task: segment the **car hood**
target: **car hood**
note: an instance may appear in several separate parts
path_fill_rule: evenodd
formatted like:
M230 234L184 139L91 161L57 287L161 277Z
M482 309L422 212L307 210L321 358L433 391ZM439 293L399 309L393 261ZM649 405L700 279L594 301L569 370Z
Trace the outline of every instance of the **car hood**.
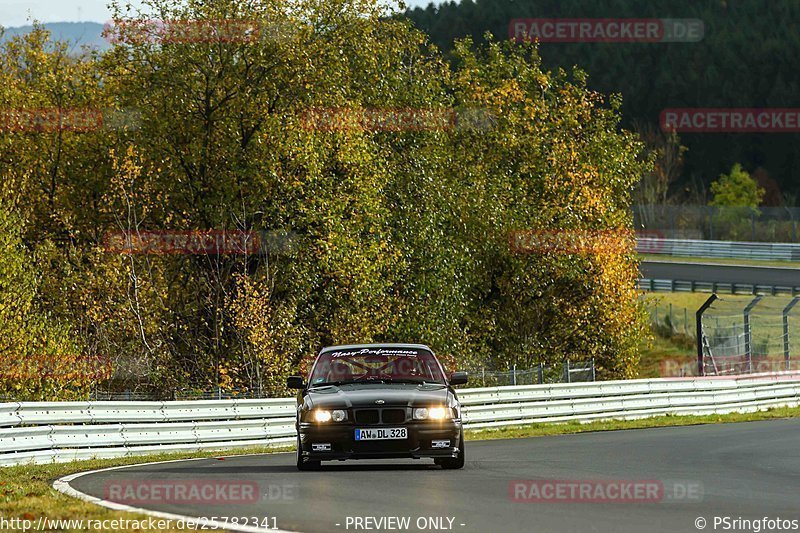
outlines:
M435 384L373 384L345 384L337 386L333 385L310 389L307 394L307 398L315 408L333 408L406 406L432 404L446 404L448 395L448 389L445 385ZM375 403L379 400L383 400L383 404Z

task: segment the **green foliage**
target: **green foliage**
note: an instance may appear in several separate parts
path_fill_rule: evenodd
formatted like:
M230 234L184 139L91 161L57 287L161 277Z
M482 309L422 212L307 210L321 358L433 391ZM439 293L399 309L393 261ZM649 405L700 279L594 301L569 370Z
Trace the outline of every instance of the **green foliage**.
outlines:
M709 205L723 207L748 207L757 212L756 208L761 202L765 192L763 188L760 188L755 180L737 163L732 168L729 175L722 174L716 181L711 184L711 190L713 198Z
M23 400L42 400L53 397L72 399L85 395L93 383L93 379L79 367L80 353L71 337L69 325L53 318L46 308L42 307L39 292L41 283L35 272L33 258L22 243L21 234L21 221L0 200L0 395L10 395Z
M509 248L509 233L518 230L629 233L631 191L647 165L636 159L642 145L620 127L620 102L587 89L585 73L546 72L534 47L491 42L477 50L469 40L458 44L453 67L407 21L393 19L373 0L300 1L294 10L283 0L254 3L237 0L183 4L162 0L153 2L160 19L257 20L266 30L260 39L161 43L130 36L101 57L69 58L41 32L11 41L0 56L7 66L0 88L3 106L86 106L135 112L135 128L0 136L0 158L10 163L0 170L10 185L2 193L20 219L33 256L29 271L40 273L39 303L48 314L54 332L65 326L82 354L108 356L114 363L113 388L166 392L182 387L262 390L284 395L283 377L305 366L321 346L336 343L404 341L429 343L451 367L483 364L491 368L595 357L601 377L633 377L645 321L635 296L637 272L632 239L623 238L613 250L519 254ZM296 237L290 250L245 255L117 254L103 249L106 232L223 230L289 231ZM394 130L368 127L312 128L304 117L314 108L363 112L429 109L459 119L445 126Z
M762 201L765 191L757 183L739 164L735 164L728 175L723 174L710 186L713 197L710 205L720 208L714 213L714 223L734 239L740 240L752 235L752 218L760 214L757 207Z

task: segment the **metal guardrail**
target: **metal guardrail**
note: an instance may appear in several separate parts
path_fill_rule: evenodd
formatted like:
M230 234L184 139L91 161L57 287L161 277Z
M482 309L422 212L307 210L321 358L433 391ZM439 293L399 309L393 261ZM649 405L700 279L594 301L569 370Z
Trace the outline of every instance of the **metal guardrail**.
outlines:
M468 428L482 428L519 425L535 423L577 421L585 422L604 419L633 419L670 414L681 415L717 414L754 411L771 407L800 405L800 373L777 373L731 378L654 379L524 387L505 387L494 390L482 389L467 395L462 401L465 406L465 421Z
M69 461L92 458L108 458L174 451L199 451L210 449L293 444L295 439L294 423L296 404L294 398L277 399L167 402L92 402L10 403L0 404L0 465Z
M800 261L800 244L786 243L742 242L706 240L674 239L665 239L645 236L640 234L637 239L637 251L644 254L665 255L683 257L716 258L785 261Z
M0 466L17 464L59 462L93 458L109 458L175 451L185 452L255 446L292 444L295 440L295 399L281 399L178 402L102 402L12 403L0 404ZM466 427L475 429L545 422L588 421L603 419L632 419L668 414L704 414L753 411L771 407L800 405L800 373L777 373L734 378L661 379L556 384L469 389L458 391L465 410L463 416Z
M742 295L754 295L758 294L777 295L788 295L795 296L800 295L800 288L796 287L771 285L711 282L672 280L664 280L645 278L641 278L638 283L639 289L651 292L699 292Z

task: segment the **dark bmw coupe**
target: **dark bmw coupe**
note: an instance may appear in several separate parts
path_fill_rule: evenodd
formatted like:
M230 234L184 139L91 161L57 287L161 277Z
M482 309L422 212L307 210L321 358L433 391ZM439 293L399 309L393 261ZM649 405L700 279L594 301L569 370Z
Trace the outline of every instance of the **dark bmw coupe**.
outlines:
M377 345L354 345L329 347L322 350L313 365L308 382L297 376L288 378L288 387L299 390L296 428L298 432L297 467L301 470L317 469L323 460L394 458L433 458L435 463L447 469L463 468L465 459L460 403L452 386L467 383L467 373L457 372L448 377L430 348L416 344L381 344Z

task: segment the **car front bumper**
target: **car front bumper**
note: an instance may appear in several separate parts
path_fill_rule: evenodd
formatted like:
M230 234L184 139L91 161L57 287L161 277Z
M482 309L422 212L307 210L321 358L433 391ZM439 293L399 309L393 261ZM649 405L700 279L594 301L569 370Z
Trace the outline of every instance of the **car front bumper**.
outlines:
M357 426L353 424L327 424L299 423L298 428L302 456L310 460L331 460L393 458L451 458L456 457L461 446L460 442L462 426L461 419L453 419L440 422L424 421L390 425ZM371 429L405 427L408 431L407 439L391 440L355 441L355 431L357 427ZM434 447L433 441L449 441L449 447ZM330 451L321 451L313 447L325 444L330 445Z

